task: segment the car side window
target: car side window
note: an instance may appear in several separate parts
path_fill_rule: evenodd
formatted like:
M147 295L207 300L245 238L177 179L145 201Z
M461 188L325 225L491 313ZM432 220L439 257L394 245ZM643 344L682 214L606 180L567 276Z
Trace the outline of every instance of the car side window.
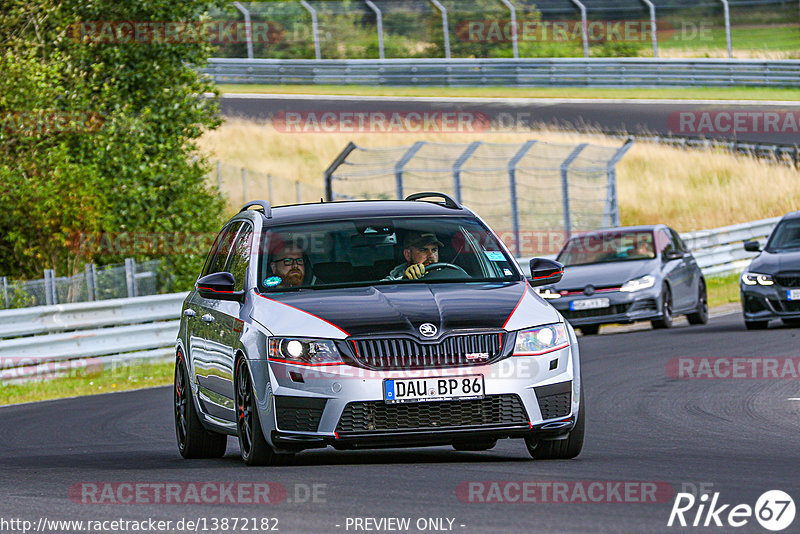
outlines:
M229 254L232 247L232 242L237 232L241 226L242 222L237 222L225 227L218 237L213 250L202 276L224 271L227 264Z
M658 230L655 232L656 248L657 252L662 253L671 249L674 247L671 236L667 232L663 230Z
M235 280L234 291L240 291L244 289L244 283L250 262L253 231L252 227L249 223L244 223L234 243L231 254L227 271L233 274Z

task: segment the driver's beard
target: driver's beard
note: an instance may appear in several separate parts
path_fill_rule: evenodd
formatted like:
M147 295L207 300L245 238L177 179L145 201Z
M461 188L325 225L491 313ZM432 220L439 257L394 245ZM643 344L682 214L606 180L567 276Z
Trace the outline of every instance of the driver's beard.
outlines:
M303 274L299 270L293 269L287 273L286 278L286 284L290 286L297 286L301 285L303 278Z

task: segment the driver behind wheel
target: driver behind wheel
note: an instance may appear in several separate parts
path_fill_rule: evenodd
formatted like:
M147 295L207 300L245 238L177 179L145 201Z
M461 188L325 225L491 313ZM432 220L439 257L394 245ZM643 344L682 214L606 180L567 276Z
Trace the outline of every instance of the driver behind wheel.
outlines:
M389 274L385 280L413 279L414 280L421 278L426 274L426 266L439 262L439 247L444 246L438 239L435 233L431 232L412 232L407 234L404 240L404 248L403 252L406 262L395 267Z

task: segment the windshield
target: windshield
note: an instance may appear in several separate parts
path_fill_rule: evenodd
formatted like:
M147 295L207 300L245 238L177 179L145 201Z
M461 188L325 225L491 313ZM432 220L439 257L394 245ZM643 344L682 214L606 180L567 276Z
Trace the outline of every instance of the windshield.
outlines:
M557 260L564 265L568 266L650 259L656 258L655 253L653 234L649 231L633 232L617 232L606 232L588 233L570 239L559 254Z
M507 255L492 232L475 219L458 217L436 217L386 218L343 220L268 228L262 237L259 267L259 291L264 292L373 285L379 284L492 281L503 282L523 280L514 259Z
M765 249L767 252L775 252L783 250L794 249L800 248L800 219L790 219L780 223L773 232Z

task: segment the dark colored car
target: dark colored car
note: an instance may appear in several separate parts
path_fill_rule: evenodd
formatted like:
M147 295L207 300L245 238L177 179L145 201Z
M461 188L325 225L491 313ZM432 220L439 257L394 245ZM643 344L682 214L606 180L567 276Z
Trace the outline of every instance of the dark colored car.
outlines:
M709 320L705 280L694 258L678 234L666 225L654 225L611 229L586 233L570 238L556 259L565 266L565 274L559 283L541 288L540 294L551 302L567 320L586 335L596 334L602 324L651 321L654 328L671 328L675 314L686 314L690 324L705 324Z
M740 279L740 292L745 324L748 329L766 329L771 319L781 319L785 325L800 326L800 211L786 214L771 232L763 252L757 241L749 241L744 244L745 249L752 252L761 252L751 263Z
M488 450L502 438L521 438L533 458L572 458L581 451L584 431L584 408L578 344L573 329L532 287L560 280L563 266L549 259L530 260L535 281L529 283L505 246L476 214L440 193L421 193L400 201L353 201L274 207L261 200L247 205L224 226L210 252L195 289L185 300L176 348L174 408L178 447L184 458L217 457L224 455L228 434L237 436L242 457L248 465L270 464L304 449L332 447L342 449L450 445L459 450ZM421 254L426 260L409 262Z

